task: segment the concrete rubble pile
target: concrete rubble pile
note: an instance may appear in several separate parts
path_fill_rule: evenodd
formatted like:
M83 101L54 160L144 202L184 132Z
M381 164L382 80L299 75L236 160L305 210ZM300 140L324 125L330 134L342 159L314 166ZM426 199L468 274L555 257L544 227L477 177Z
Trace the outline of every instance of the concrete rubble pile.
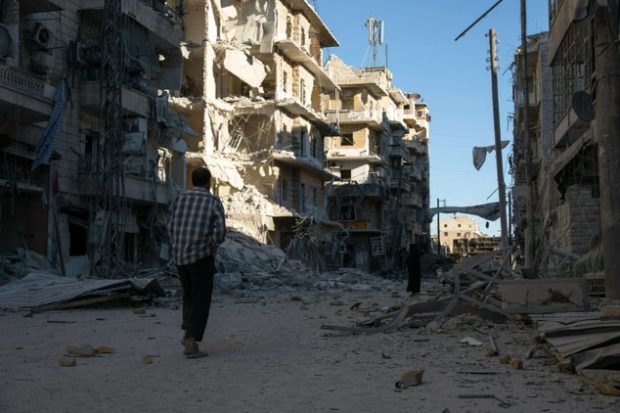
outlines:
M383 289L393 285L393 281L374 276L355 269L344 268L331 272L319 273L312 271L299 261L289 259L283 251L277 248L263 244L237 231L229 231L227 238L218 251L216 285L219 289L226 292L239 291L294 291L303 290L310 291L314 290L327 291L331 290L366 291Z
M266 232L267 218L274 215L277 212L286 212L286 210L271 202L253 186L246 185L243 191L233 193L221 199L226 212L227 224L228 227L241 232L261 241L266 241Z

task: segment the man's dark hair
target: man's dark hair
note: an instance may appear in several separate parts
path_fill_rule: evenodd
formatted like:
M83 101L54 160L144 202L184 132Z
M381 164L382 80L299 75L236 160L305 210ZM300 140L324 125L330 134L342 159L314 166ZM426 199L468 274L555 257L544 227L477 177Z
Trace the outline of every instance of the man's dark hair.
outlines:
M201 167L196 169L192 173L192 185L195 187L202 187L210 185L211 175L210 170L205 167Z

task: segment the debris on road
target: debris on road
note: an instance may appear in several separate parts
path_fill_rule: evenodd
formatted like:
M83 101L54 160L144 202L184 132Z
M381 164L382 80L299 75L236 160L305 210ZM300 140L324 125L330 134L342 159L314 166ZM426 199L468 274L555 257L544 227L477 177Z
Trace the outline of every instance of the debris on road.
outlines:
M67 357L62 357L59 359L59 363L61 367L74 367L78 364L77 363L75 358Z
M421 384L423 378L424 370L411 370L403 373L401 376L400 380L395 383L396 389L405 389L409 387L417 386Z

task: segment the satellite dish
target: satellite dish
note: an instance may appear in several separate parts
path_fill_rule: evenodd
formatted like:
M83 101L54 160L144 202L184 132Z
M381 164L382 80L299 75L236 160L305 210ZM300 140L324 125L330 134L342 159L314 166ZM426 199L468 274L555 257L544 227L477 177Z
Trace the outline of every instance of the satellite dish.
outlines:
M6 57L10 55L11 51L11 37L9 32L7 28L0 24L0 57Z
M594 109L593 100L591 95L584 91L580 91L573 94L571 106L574 111L581 120L588 122L594 120Z

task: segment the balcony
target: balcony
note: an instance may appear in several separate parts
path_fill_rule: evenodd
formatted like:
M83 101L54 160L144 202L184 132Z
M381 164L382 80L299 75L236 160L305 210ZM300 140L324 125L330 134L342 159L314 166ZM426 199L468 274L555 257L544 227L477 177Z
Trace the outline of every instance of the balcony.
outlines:
M311 156L301 156L298 151L294 151L276 148L276 150L272 155L273 159L281 163L289 166L303 169L320 175L323 179L328 180L338 179L339 178L326 170L325 170L323 161Z
M423 143L418 140L404 140L404 143L407 149L416 153L419 155L426 155L428 152L428 146L424 143Z
M0 64L0 119L3 119L5 114L11 114L19 111L19 120L23 122L36 122L48 119L52 109L52 97L55 89L40 78L22 69L10 66Z
M328 161L362 161L371 164L375 164L379 165L383 164L383 160L379 154L375 151L370 151L366 148L351 148L340 146L342 147L328 149L326 157Z
M354 197L373 198L381 200L383 199L387 199L388 195L385 186L385 182L382 177L375 175L369 175L362 179L355 179L336 181L332 182L331 185L334 191L332 196L347 197Z
M403 192L410 192L411 188L410 184L407 182L402 178L391 178L389 182L389 185L390 189L395 190L399 190Z
M124 86L122 89L122 108L126 111L128 115L150 118L151 110L151 98L142 93ZM80 91L80 99L81 107L92 114L98 115L101 111L100 92L100 86L99 82L93 81L82 81Z
M152 203L155 201L159 204L169 204L173 199L174 193L174 189L171 185L157 181L153 183L153 178L144 176L126 176L124 184L125 196L127 199L138 203ZM80 172L78 179L78 189L80 194L87 195L96 195L95 191L97 187L95 174L84 172Z
M280 50L287 58L296 63L302 64L307 69L315 76L319 86L329 91L340 89L336 84L309 53L295 42L289 39L283 39L285 40L280 40L275 43Z
M353 110L345 110L335 111L331 110L325 112L328 123L344 125L363 125L380 131L382 127L382 112L378 111L370 110L357 111Z
M403 113L403 120L406 124L408 127L413 128L418 131L421 127L417 117L417 113L415 109L406 109Z
M401 129L402 130L407 130L407 126L404 120L404 114L402 109L392 107L388 107L385 112L386 116L391 127L395 130Z
M183 32L178 24L176 13L170 6L175 6L174 2L166 1L167 2L148 0L122 0L122 12L133 19L149 31L151 41L157 48L169 48L170 46L178 48L183 38ZM103 10L105 1L103 0L82 0L82 10Z
M536 92L537 91L529 91L528 95L528 107L533 108L537 107L540 103L540 98ZM515 89L513 101L514 99L515 107L520 108L524 108L523 101L523 90Z

